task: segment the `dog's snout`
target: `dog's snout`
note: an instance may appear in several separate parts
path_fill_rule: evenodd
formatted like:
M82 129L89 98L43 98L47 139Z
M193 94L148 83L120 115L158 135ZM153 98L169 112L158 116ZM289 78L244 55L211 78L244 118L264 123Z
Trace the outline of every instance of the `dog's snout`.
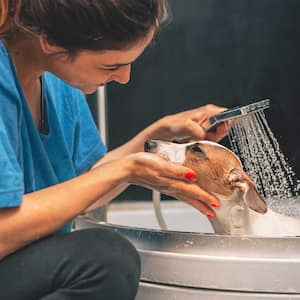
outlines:
M149 152L153 150L157 147L157 142L153 140L149 140L145 142L144 146L144 150L147 152Z

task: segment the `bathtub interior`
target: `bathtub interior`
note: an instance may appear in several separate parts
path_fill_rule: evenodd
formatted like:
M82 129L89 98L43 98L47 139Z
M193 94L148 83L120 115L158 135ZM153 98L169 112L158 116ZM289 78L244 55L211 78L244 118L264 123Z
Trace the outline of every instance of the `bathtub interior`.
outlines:
M163 214L168 230L187 232L191 232L214 233L213 229L207 218L197 210L181 201L173 200L163 201L161 204ZM112 224L135 227L151 229L160 229L159 225L156 219L152 201L140 201L136 202L127 202L108 205L107 216L107 222Z
M179 200L170 200L166 201L161 201L161 211L164 219L167 226L167 230L183 232L210 233L214 233L211 223L208 221L207 217L191 206ZM125 201L127 202L113 203L108 206L107 213L107 222L112 224L149 229L160 229L157 219L155 215L154 206L152 201ZM287 215L296 218L300 218L300 197L297 197L289 199L266 199L268 208L280 214Z

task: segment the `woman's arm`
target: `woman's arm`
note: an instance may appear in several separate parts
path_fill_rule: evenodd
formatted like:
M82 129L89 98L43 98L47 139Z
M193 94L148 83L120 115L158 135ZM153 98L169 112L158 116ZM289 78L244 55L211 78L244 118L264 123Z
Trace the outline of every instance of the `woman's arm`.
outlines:
M71 180L60 184L31 193L24 195L22 205L16 208L4 208L0 209L0 258L1 258L32 242L48 235L59 229L83 211L97 199L128 179L130 172L129 163L125 160L120 160L116 162L105 164Z
M185 177L187 173L194 172L186 167L172 164L153 154L149 153L137 153L118 160L111 161L93 169L80 176L65 182L39 191L24 195L22 205L17 208L6 208L0 210L0 259L11 253L32 242L53 233L85 210L100 198L121 184L134 184L154 189L187 202L206 215L215 215L210 205L218 205L218 200Z

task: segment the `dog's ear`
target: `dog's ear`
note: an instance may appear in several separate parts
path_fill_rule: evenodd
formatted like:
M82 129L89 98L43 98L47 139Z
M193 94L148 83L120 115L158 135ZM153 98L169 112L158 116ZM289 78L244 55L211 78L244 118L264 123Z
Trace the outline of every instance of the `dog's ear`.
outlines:
M230 172L228 177L229 181L229 182L232 186L240 189L243 193L243 197L245 202L248 206L248 207L257 212L263 214L267 212L267 207L265 202L257 190L255 185L253 181L248 174L247 174L242 170L233 168Z

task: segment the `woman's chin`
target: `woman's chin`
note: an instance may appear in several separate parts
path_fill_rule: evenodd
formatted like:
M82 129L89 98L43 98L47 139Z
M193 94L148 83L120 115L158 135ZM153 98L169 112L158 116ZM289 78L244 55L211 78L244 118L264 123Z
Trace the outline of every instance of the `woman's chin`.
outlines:
M83 93L88 95L91 94L95 93L97 90L97 86L89 87L84 87L80 86L82 87L78 87Z
M88 95L91 94L95 93L97 90L97 88L93 88L95 89L90 89L84 92L84 93Z

